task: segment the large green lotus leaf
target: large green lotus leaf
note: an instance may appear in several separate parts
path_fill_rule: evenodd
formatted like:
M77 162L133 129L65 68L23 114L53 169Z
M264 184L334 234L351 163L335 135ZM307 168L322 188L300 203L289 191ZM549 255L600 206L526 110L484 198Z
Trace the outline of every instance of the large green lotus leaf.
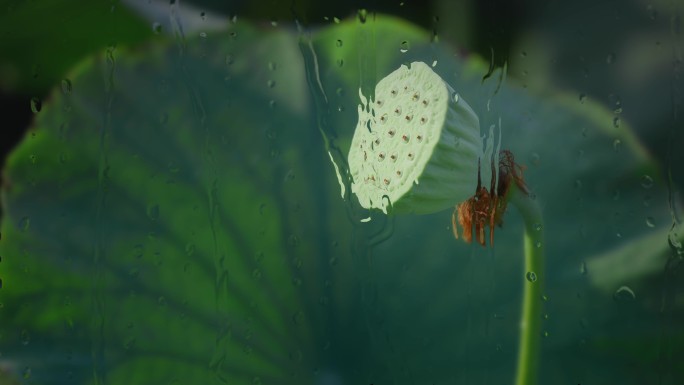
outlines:
M352 195L343 200L329 156L336 160L345 180L344 157L355 126L358 87L367 89L401 63L421 60L430 63L478 111L484 131L501 120L502 148L510 148L527 167L526 178L544 209L548 268L544 274L547 286L550 337L544 341L543 378L575 381L577 374L567 368L578 363L567 356L579 341L612 331L606 327L578 333L579 322L613 294L594 289L578 267L594 253L612 251L650 230L644 222L647 215L664 226L666 212L656 201L644 208L641 175L650 172L649 158L638 146L626 125L613 130L611 116L588 100L583 103L560 94L535 95L494 75L482 82L487 67L475 58L456 57L450 47L429 43L429 36L402 21L377 15L362 24L354 20L313 32L259 31L241 22L201 40L188 39L111 52L84 62L71 74L72 93L55 95L37 118L34 129L7 161L1 248L2 353L17 375L29 367L31 380L45 384L268 383L504 383L512 378L516 352L519 299L524 279L522 268L522 220L511 208L491 250L453 240L449 211L425 216L386 217L362 212ZM654 196L662 191L657 183L646 192Z
M354 287L348 280L334 280L334 274L350 269L336 243L350 243L342 230L338 238L318 236L338 213L322 206L328 197L319 185L333 184L313 159L324 159L317 132L308 130L308 97L295 37L284 33L267 34L244 26L200 42L160 44L109 53L84 62L70 76L73 92L54 95L22 145L7 160L2 252L3 356L18 373L30 367L30 377L41 383L210 383L223 380L235 384L309 382L326 358L318 351L363 339L364 331L359 328L358 336L338 336L325 328L328 303L336 303L343 312L337 321L353 325Z

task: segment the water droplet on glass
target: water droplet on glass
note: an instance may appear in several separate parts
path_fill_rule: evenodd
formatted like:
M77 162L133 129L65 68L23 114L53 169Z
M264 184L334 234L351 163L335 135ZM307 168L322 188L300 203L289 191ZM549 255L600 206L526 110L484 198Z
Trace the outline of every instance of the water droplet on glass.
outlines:
M72 84L70 80L68 79L63 79L61 82L61 89L63 94L66 95L71 93L72 89Z
M207 37L207 33L205 32L200 32L199 35L201 38L205 38Z
M162 26L160 23L156 22L155 21L152 25L152 29L155 34L160 34L162 31Z
M585 103L584 102L586 98L586 94L582 93L579 96L579 100L581 103Z
M525 57L527 56L527 52L526 51L522 51L520 54L520 56L524 58Z
M228 54L225 61L227 66L230 66L234 63L234 59L232 55L230 54Z
M653 187L654 182L652 178L648 175L643 175L641 178L641 186L646 189L649 189Z
M536 248L540 248L542 247L542 243L541 241L537 241L535 244Z
M273 80L268 80L267 82L267 86L270 88L274 88L276 84L277 83Z
M607 55L606 59L606 63L609 64L613 64L615 60L616 56L615 53L611 53Z
M28 217L24 217L19 221L19 225L18 227L20 231L25 232L30 228L30 218Z
M335 24L339 24L340 23L340 19L336 17L333 17L333 21Z
M33 113L37 113L41 111L42 106L42 102L39 98L35 97L32 97L30 101L30 106L31 110Z
M452 98L454 102L454 103L458 103L459 101L459 94L455 93L452 96Z
M365 23L367 19L367 13L368 13L366 9L360 9L357 14L358 18L361 23Z
M537 276L535 272L534 272L531 271L526 273L526 278L529 282L533 282L532 283L537 281Z
M20 338L21 344L25 346L29 344L30 342L30 335L28 331L24 329L20 333Z
M338 66L339 67L343 67L344 62L343 59L338 59L336 62Z
M656 227L655 226L655 221L653 217L650 216L646 218L646 223L647 227L652 228Z
M547 338L549 337L549 333L548 331L544 331L543 334L544 337Z
M206 14L205 12L202 12L201 11L200 16L202 20L206 20Z
M618 117L614 117L613 120L613 125L615 128L619 128L620 126L620 118Z
M540 158L539 154L535 153L532 153L530 157L530 161L533 166L538 166L540 162Z
M613 148L615 152L619 152L621 149L622 144L620 139L615 139L613 143Z
M159 206L157 205L153 205L149 207L148 206L147 213L148 217L152 220L154 221L158 219L159 215Z
M580 273L583 275L587 275L588 272L586 262L584 261L582 261L580 265Z
M540 223L535 223L534 225L534 229L537 231L541 231L542 229L542 224Z
M262 277L262 273L260 269L256 268L252 271L252 277L258 280Z
M613 296L614 300L617 302L627 302L635 300L636 297L635 294L631 288L627 286L621 286L621 287L617 289Z
M401 53L405 53L408 52L409 48L410 48L409 43L408 41L402 41L400 45L400 51Z
M271 61L268 63L268 67L270 71L275 71L277 67L277 64L275 62Z
M336 41L336 47L342 47L343 45L343 41L339 39L337 40Z
M581 180L577 179L578 180L575 180L574 184L574 188L578 190L580 190L581 189L583 185Z
M186 255L189 257L190 257L195 254L196 246L193 244L195 243L188 243L185 248Z

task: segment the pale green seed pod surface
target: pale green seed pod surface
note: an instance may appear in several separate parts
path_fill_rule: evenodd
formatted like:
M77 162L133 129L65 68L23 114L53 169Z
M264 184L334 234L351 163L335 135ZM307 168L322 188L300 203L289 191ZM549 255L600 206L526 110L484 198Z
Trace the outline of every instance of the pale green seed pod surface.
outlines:
M349 154L349 166L353 181L351 187L363 208L377 208L386 213L390 203L394 213L408 213L427 214L450 208L474 195L477 184L478 160L482 155L482 144L478 118L470 107L445 81L423 62L414 62L408 67L403 65L380 81L376 86L374 98L368 101L360 92L359 118Z

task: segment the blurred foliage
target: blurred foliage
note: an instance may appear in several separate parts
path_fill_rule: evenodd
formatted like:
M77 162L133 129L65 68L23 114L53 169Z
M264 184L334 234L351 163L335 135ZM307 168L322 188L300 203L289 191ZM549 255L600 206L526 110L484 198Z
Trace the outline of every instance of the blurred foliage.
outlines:
M79 63L67 76L72 87L54 91L25 140L8 158L3 198L0 331L1 364L16 376L38 384L261 383L461 383L476 384L505 383L512 378L516 352L519 296L525 280L522 267L521 220L512 209L490 250L453 240L448 212L425 216L385 217L374 212L368 224L353 195L342 201L327 149L342 166L356 122L359 87L366 90L399 65L421 59L431 65L478 113L484 133L490 125L501 126L503 148L511 149L526 167L526 180L544 208L548 264L546 314L541 378L546 382L641 384L659 374L657 357L665 343L671 378L684 375L675 363L684 356L681 330L660 327L657 306L661 286L649 284L670 256L661 248L670 218L658 169L625 122L616 128L613 113L590 100L550 89L527 89L498 70L482 81L490 66L477 56L460 54L430 33L400 19L377 15L299 32L281 27L258 28L243 20L196 39L181 35L128 48L119 45ZM628 271L610 268L629 261L637 241L647 268ZM681 302L668 307L671 322L682 319ZM616 294L624 284L634 288L635 297Z
M104 49L109 46L130 44L150 38L153 32L150 24L142 20L116 1L102 1L18 0L2 0L0 7L0 89L6 92L18 92L25 94L42 95L59 83L65 73L85 56Z

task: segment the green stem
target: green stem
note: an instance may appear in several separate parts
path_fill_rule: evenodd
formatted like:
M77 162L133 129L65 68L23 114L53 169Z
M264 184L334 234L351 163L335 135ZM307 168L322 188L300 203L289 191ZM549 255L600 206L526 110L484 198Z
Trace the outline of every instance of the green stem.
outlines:
M542 321L542 309L544 278L543 231L541 210L535 200L512 183L509 200L519 211L525 221L524 248L525 258L524 265L525 269L522 308L520 323L520 335L517 370L515 385L536 385L537 381ZM537 280L531 277L533 273Z

